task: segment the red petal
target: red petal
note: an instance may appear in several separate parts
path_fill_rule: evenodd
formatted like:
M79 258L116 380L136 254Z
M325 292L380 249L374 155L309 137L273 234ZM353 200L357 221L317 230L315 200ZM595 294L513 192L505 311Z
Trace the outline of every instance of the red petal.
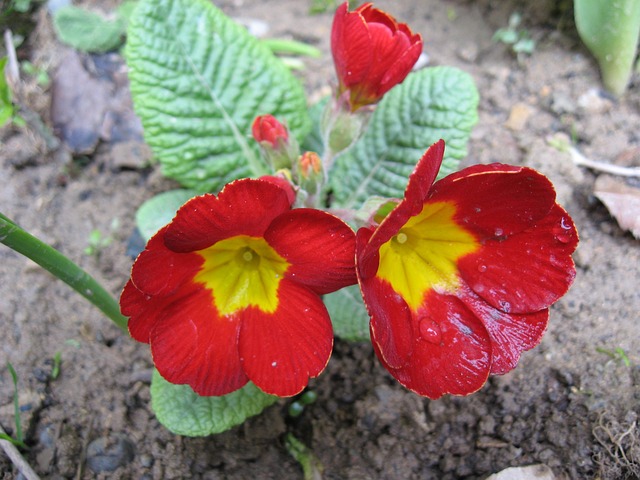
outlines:
M422 309L412 317L414 334L413 350L405 365L398 368L391 367L386 360L388 356L372 327L372 338L375 350L383 364L398 381L407 388L421 395L434 399L438 398L445 394L466 395L475 392L483 386L489 375L491 363L491 345L488 334L480 321L455 297L438 294L432 291L427 297ZM391 329L396 328L393 323Z
M164 236L168 227L164 227L151 238L144 250L137 258L132 269L131 278L136 287L147 295L156 295L167 296L174 292L184 284L184 282L194 277L200 269L204 261L199 255L194 254L174 253L164 245Z
M408 65L408 69L401 74L389 80L384 87L382 81L384 77L388 77L390 67L396 63L411 46L410 40L403 32L399 32L382 23L369 23L369 30L374 57L367 75L367 81L376 96L380 97L387 91L405 78L413 66L413 64Z
M292 210L278 217L265 233L265 239L290 265L285 276L295 282L303 284L319 294L325 294L356 283L355 266L355 235L351 228L341 220L323 211L303 208Z
M551 183L546 177L532 169L506 165L495 164L491 165L475 165L448 176L434 184L428 201L453 201L457 208L456 220L482 240L490 238L499 239L528 228L547 215L555 203L555 192Z
M504 374L515 368L522 352L530 349L539 344L547 326L549 315L548 308L531 314L508 314L494 308L480 298L466 287L459 293L459 297L472 312L478 317L485 327L491 339L492 349L492 355L491 374Z
M337 75L342 86L350 87L362 81L370 67L372 60L371 40L367 25L361 15L356 12L348 12L348 4L346 2L339 6L335 13L331 37L331 48Z
M575 269L571 254L577 246L578 238L574 224L568 214L559 206L555 205L549 214L529 228L507 238L487 240L479 250L460 259L459 264L460 275L473 290L490 304L506 313L529 313L548 308L553 303L566 293L575 276Z
M285 279L281 281L279 289L280 302L277 310L272 314L267 314L255 308L250 308L243 312L243 319L239 345L244 370L250 379L264 392L279 396L292 396L303 390L308 383L309 378L315 377L323 371L327 364L332 350L333 338L332 328L328 313L320 298L307 289Z
M129 317L128 324L129 333L135 340L145 343L149 343L150 331L157 320L164 306L162 302L158 302L154 298L144 294L134 286L131 280L129 280L122 291L120 298L120 305L122 314Z
M361 279L360 285L364 301L370 316L370 326L371 336L375 344L379 347L381 360L389 368L399 368L407 364L413 352L415 333L412 326L412 318L410 310L406 302L393 290L389 284L374 277L370 279Z
M168 225L165 236L165 243L168 248L176 252L190 252L204 249L223 239L238 235L261 236L274 218L290 209L291 205L287 191L272 182L252 179L242 179L227 184L217 197L209 194L193 198L179 209L173 221Z
M378 90L378 94L382 95L395 86L403 81L411 71L422 53L423 45L421 37L418 35L417 41L412 39L411 46L406 49L386 70L382 76Z
M238 350L238 337L240 329L240 319L232 317L219 318L215 309L210 290L201 289L169 306L161 319L151 331L151 349L154 363L160 374L168 381L175 384L188 384L201 396L224 395L240 388L247 383L248 379L241 367Z

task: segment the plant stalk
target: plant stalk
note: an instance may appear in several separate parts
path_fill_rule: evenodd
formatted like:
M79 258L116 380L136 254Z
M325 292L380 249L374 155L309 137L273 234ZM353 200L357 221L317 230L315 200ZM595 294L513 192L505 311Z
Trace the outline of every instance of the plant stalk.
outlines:
M74 289L98 308L120 328L127 332L127 318L121 314L118 302L90 275L60 252L28 233L7 217L0 213L0 242L19 253L29 258Z

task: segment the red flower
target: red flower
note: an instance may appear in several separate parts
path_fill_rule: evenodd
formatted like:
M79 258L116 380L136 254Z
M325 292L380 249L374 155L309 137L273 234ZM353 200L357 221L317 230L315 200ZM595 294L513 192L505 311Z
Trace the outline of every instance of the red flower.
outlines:
M273 149L279 149L288 143L288 132L285 126L279 122L276 118L269 114L255 117L252 127L252 134L255 140L261 143L265 143Z
M384 94L397 84L403 81L417 61L422 51L422 37L418 34L414 34L406 24L399 23L387 13L372 7L371 3L364 4L352 12L348 12L348 5L345 1L336 11L332 28L331 47L339 83L338 96L349 90L349 102L352 112L363 106L378 102Z
M240 388L250 381L267 393L282 396L295 395L325 368L332 350L333 334L329 315L319 296L356 282L354 264L355 234L345 223L328 213L311 209L291 209L293 193L272 181L245 179L231 182L216 196L209 194L193 198L180 208L172 222L152 237L132 268L131 278L123 290L120 301L123 314L129 315L129 331L136 340L150 344L155 366L164 378L174 384L189 384L199 395L224 395Z
M578 235L570 216L556 203L554 189L546 177L529 168L497 164L472 166L432 184L440 167L444 151L444 141L439 141L427 151L410 177L404 197L377 227L361 228L356 235L357 271L363 296L371 317L370 328L374 349L381 362L401 384L421 395L436 399L446 393L465 395L480 389L490 374L504 374L515 367L521 352L537 346L546 328L549 306L566 293L576 273L571 254L577 246Z

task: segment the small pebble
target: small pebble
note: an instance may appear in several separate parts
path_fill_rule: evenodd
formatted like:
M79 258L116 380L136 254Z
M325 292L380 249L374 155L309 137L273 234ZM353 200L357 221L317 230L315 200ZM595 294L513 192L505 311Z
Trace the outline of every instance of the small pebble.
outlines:
M112 437L101 437L91 442L87 449L87 466L96 473L105 472L112 472L121 466L129 463L133 460L135 453L134 445L130 440L123 435L115 435Z

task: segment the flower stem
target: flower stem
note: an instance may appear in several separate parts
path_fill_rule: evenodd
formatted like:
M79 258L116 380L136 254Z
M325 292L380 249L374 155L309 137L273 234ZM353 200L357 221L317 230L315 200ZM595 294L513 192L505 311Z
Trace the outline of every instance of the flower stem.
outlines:
M97 281L81 268L58 251L31 235L0 212L0 242L37 263L39 265L70 286L98 308L118 326L127 332L127 318L121 314L118 303L111 294L106 291Z

